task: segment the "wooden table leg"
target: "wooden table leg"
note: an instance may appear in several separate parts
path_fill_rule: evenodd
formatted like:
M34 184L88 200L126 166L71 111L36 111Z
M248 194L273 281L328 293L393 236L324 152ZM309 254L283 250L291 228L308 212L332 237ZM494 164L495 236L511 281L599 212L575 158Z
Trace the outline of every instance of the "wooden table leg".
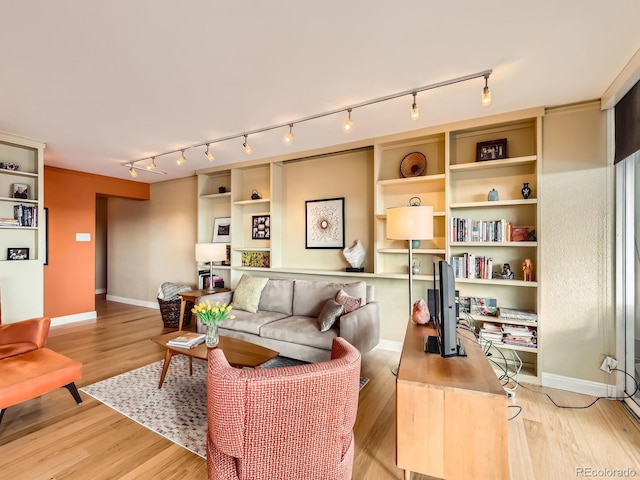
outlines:
M171 350L167 349L166 350L165 359L163 363L163 366L159 383L158 388L159 389L162 387L166 374L168 368L172 357L174 354Z
M182 330L184 314L185 312L186 303L186 299L183 297L181 297L181 301L179 318L179 322L178 329Z

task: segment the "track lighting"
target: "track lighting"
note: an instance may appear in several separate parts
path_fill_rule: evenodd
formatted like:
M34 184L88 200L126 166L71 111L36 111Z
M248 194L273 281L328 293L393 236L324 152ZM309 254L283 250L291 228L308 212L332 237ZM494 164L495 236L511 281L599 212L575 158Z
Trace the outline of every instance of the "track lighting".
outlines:
M413 98L413 103L411 109L411 120L418 120L420 117L419 107L417 106L416 99L417 92L412 92Z
M209 143L207 143L206 146L206 150L205 155L210 162L213 162L215 158L213 154L209 151Z
M133 168L133 164L131 164L129 170L130 175L134 178L137 177L137 171Z
M243 144L243 147L247 155L251 155L253 150L252 149L251 147L248 143L248 135L244 135L245 141Z
M485 85L482 92L482 106L486 107L491 105L492 101L492 97L491 92L488 86L488 82L489 74L485 74L484 76L485 80Z
M352 130L353 126L353 122L351 118L351 113L352 109L350 108L348 109L347 110L348 114L348 118L345 122L343 128L345 132L349 132Z
M294 137L294 136L292 132L293 124L289 124L289 133L283 138L283 142L288 145L292 143L293 143Z
M214 155L209 151L210 145L244 137L243 147L248 156L252 154L252 149L248 142L248 136L289 126L289 133L283 137L283 142L289 146L294 140L293 128L294 125L331 115L339 115L347 111L348 117L343 126L345 132L352 132L354 123L351 117L352 110L398 98L412 95L413 99L410 114L412 120L419 120L420 112L417 103L417 93L463 82L478 78L484 77L485 85L482 91L482 106L488 106L492 104L491 92L488 86L488 79L493 70L486 70L438 82L372 99L366 100L358 103L311 115L291 121L246 131L225 136L211 140L156 154L151 160L151 164L145 168L133 165L137 162L147 161L149 157L120 164L128 168L132 171L137 169L159 174L167 173L155 170L155 157L174 154L180 150L181 154L177 161L179 166L186 162L184 152L191 148L206 146L205 156L210 162L214 161Z

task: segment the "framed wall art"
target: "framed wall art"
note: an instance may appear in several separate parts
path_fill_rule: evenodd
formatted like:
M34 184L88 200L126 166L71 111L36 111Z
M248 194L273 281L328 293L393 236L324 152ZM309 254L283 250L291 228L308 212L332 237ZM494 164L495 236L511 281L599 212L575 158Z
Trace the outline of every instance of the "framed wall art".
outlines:
M29 260L29 248L24 248L7 248L7 260Z
M231 238L230 229L231 219L230 217L219 217L214 219L213 236L213 243L231 243Z
M487 161L507 158L507 138L477 143L477 156L476 161Z
M306 244L305 248L310 249L343 249L345 242L345 227L344 223L345 211L344 213L345 206L344 197L338 198L315 200L309 200L305 202L306 209L305 214L305 220L306 230L305 234Z
M270 239L270 215L259 215L252 217L252 239L257 240Z

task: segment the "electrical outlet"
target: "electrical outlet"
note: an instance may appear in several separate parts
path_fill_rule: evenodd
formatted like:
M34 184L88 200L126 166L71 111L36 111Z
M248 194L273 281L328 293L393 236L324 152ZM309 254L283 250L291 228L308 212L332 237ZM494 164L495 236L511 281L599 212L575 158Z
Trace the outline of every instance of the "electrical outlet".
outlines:
M617 367L618 361L614 358L610 356L605 356L605 357L600 367L600 369L606 372L607 373L612 373L610 372Z

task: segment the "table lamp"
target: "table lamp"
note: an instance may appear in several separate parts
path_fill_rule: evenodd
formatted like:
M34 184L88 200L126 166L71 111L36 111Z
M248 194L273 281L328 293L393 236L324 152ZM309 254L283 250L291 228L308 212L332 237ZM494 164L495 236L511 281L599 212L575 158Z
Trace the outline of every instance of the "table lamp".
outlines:
M406 206L388 208L387 213L386 230L388 239L408 241L408 267L409 289L409 317L411 317L413 304L412 284L413 280L412 263L413 265L412 252L412 246L413 240L428 240L433 239L433 207L429 206L421 206L419 197L417 203L412 203L413 197L410 201L410 205Z
M214 289L214 285L212 280L213 274L213 266L214 262L223 261L226 259L226 245L221 243L197 243L195 247L196 262L209 263L210 270L209 275L210 279L209 284L208 293L213 293Z

